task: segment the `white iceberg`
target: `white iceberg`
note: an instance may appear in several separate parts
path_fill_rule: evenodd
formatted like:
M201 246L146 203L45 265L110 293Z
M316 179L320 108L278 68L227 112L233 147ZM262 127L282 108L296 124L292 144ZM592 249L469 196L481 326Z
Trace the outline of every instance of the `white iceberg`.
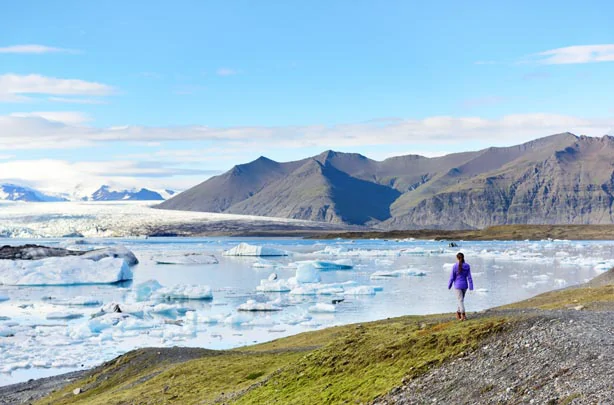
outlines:
M98 299L82 296L78 296L64 299L46 298L51 304L65 306L94 306L101 305L102 301Z
M343 292L344 295L375 295L376 291L373 287L369 286L356 286L358 287L354 287L346 289Z
M298 283L315 283L320 282L320 278L319 271L310 263L300 263L297 268L295 276Z
M288 281L282 279L274 280L265 279L260 281L260 285L256 287L256 290L260 292L285 292L292 291Z
M282 250L269 247L265 246L260 246L252 245L245 243L240 243L240 244L224 252L224 256L288 256L288 252Z
M158 281L154 280L149 280L142 283L137 284L134 288L135 297L137 301L144 301L149 300L152 294L156 291L162 288L162 285Z
M245 303L240 305L237 309L239 311L279 311L283 309L275 305L271 302L267 302L261 303L254 300L249 300Z
M56 312L51 312L46 315L46 319L49 320L68 320L77 319L83 317L83 314L79 313Z
M404 276L414 276L419 277L428 275L423 271L412 269L401 269L399 270L393 270L389 271L385 270L377 271L371 274L370 279L379 279L394 278Z
M109 284L132 279L133 274L129 266L124 259L106 257L96 261L90 260L77 256L55 257L31 261L20 260L6 261L0 261L0 284L9 285L63 285L86 284Z
M336 312L336 308L335 305L323 303L318 303L314 305L310 307L309 307L308 311L312 313L332 313Z
M209 300L213 298L212 289L206 285L188 285L180 284L172 287L163 287L155 291L151 296L154 298L169 300Z
M342 260L328 261L316 260L312 262L313 267L320 270L324 271L339 270L347 270L353 268L353 264L351 259L340 259Z
M152 257L152 260L159 264L166 264L193 265L214 264L218 264L218 261L216 257L212 255L195 253L188 253L184 254L179 254L161 255Z

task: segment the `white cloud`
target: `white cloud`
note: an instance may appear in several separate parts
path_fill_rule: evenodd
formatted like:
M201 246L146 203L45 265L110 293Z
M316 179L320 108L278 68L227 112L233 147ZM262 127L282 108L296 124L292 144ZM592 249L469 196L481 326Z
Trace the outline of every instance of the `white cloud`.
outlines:
M76 125L91 121L91 118L86 114L80 112L68 111L58 111L54 112L19 112L10 114L11 117L32 118L42 118L48 121L61 123L68 124L72 124Z
M15 45L3 47L0 47L0 54L34 54L57 53L73 53L76 51L68 49L35 44L25 44L23 45Z
M614 61L614 44L603 44L599 45L585 45L564 47L545 51L536 54L529 57L529 61L536 62L542 64L577 64L601 62L609 62Z
M219 68L216 72L217 75L222 76L230 76L238 74L239 72L238 70L229 68Z
M91 98L84 98L64 97L48 97L48 100L52 102L63 103L77 104L90 105L96 105L107 104L105 101L97 99Z
M113 94L116 90L108 85L76 79L63 79L33 74L27 75L5 74L0 76L0 101L27 101L27 95L34 94L59 95L64 96L68 95L87 96L101 96Z
M497 146L514 144L551 134L569 131L574 133L596 136L612 133L614 126L614 118L588 118L542 113L508 115L494 119L475 117L459 117L437 116L421 119L375 120L370 122L329 126L318 125L275 127L239 127L217 128L202 126L157 127L125 126L101 128L51 121L39 115L28 117L0 116L0 150L46 148L75 148L100 142L123 142L207 141L218 147L265 151L271 147L291 149L310 147L330 148L339 147L356 147L374 145L448 145L456 149L468 142L481 143L485 146Z

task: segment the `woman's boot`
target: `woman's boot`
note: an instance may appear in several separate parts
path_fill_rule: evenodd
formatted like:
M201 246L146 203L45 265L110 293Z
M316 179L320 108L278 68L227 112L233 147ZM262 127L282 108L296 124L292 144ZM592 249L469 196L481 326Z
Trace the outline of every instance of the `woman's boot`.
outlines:
M457 311L456 314L457 319L459 320L463 319L461 317L461 312L459 311Z
M465 312L461 313L461 320L463 321L467 320Z

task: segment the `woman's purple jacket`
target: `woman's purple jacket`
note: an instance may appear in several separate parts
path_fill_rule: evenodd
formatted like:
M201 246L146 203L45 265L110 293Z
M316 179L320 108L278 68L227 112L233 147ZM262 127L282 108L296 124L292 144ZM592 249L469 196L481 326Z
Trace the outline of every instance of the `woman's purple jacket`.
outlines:
M462 270L458 275L458 263L455 263L452 268L452 270L449 281L448 288L449 290L453 284L456 289L468 289L473 290L473 281L471 276L470 265L467 263L463 263Z

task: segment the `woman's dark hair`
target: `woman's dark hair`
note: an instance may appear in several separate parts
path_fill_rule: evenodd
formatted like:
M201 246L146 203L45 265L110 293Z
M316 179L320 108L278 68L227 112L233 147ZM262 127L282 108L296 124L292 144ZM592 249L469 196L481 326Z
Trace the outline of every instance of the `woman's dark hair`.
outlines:
M464 259L464 254L460 252L458 253L457 253L456 257L458 261L457 271L457 275L459 275L461 274L463 270L463 266L465 262Z

